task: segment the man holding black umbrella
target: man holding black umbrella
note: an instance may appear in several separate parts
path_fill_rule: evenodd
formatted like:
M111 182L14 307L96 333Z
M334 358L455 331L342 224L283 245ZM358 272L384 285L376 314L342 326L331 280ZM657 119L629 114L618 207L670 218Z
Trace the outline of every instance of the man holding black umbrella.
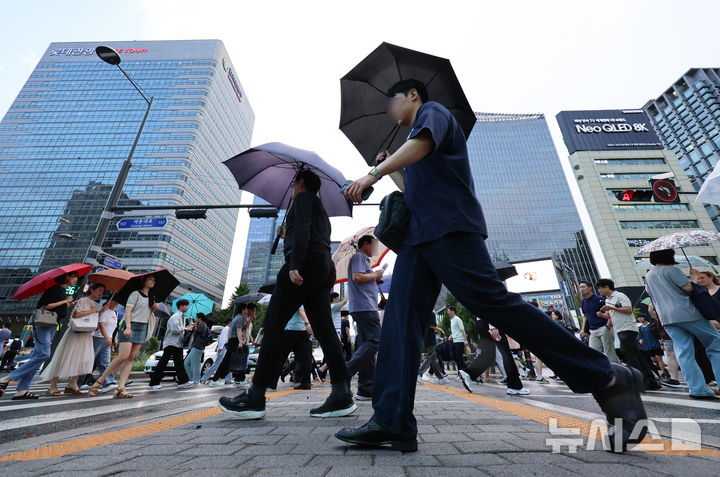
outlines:
M287 214L287 228L284 245L286 262L278 274L277 281L264 321L264 335L251 388L233 398L223 397L218 401L222 410L235 416L246 419L259 419L265 416L265 393L267 388L275 388L281 370L283 329L300 306L304 305L311 326L315 336L322 348L330 370L332 391L324 404L310 411L312 417L338 417L351 414L357 407L352 399L349 376L332 321L330 309L330 292L335 280L335 267L331 259L330 248L330 220L318 195L321 185L320 176L303 167L296 175L292 185L293 204Z
M583 393L591 392L604 411L610 424L610 446L620 453L628 443L640 442L647 432L645 426L631 438L636 423L647 418L640 396L643 382L641 373L618 365L612 365L603 354L586 346L516 294L509 293L494 267L485 243L487 232L482 209L475 195L469 164L465 135L460 125L447 108L429 98L425 83L407 78L392 86L387 93L388 111L399 127L411 126L407 140L389 157L347 188L345 196L357 203L362 202L362 193L384 176L404 168L405 199L411 218L405 239L398 252L381 338L373 394L374 416L359 429L343 429L336 434L336 438L355 444L377 446L389 444L398 451L417 451L417 427L413 409L416 380L422 344L422 335L442 283L468 309L523 343L561 377L573 391ZM615 418L622 419L621 429L614 429Z

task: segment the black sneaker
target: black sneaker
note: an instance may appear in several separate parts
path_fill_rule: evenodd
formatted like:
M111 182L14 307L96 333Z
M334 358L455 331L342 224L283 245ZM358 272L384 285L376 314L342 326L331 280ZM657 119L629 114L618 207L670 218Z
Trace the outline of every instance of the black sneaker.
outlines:
M232 398L222 396L219 400L219 407L225 412L238 418L251 420L264 418L265 414L265 402L264 395L261 399L251 398L247 392L243 392Z
M660 381L661 385L673 388L681 388L682 386L678 380L669 378L670 379L665 379Z
M371 419L364 426L354 429L344 428L335 434L335 437L342 441L357 445L371 447L378 447L390 445L393 450L404 452L416 452L418 448L416 435L403 435L394 433L386 430Z
M310 411L310 415L313 417L325 418L330 417L342 417L352 414L357 409L357 405L353 402L352 394L346 394L344 397L340 398L335 397L331 394L321 406Z
M645 391L650 391L662 389L662 388L661 384L657 381L650 381L652 382L648 382L645 386Z

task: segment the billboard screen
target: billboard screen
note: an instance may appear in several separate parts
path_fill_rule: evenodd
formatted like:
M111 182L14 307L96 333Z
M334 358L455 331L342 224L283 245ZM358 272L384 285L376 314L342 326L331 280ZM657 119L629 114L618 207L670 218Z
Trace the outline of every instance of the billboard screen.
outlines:
M646 150L651 149L663 149L662 144L644 111L640 110L586 110L582 111L562 111L556 116L566 145L570 154L580 151Z
M552 260L546 260L532 261L515 263L513 264L518 272L517 276L509 278L506 282L507 287L509 291L517 293L525 293L560 290L560 284Z

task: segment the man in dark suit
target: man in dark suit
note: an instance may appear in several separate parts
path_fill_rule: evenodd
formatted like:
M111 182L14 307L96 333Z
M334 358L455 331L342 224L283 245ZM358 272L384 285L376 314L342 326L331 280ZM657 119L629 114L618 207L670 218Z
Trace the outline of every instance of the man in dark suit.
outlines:
M312 417L338 417L350 414L357 409L350 391L350 382L341 347L332 321L330 307L330 293L335 281L335 267L331 259L330 248L330 238L331 228L328 216L317 194L321 185L320 178L310 170L300 169L293 183L293 203L287 214L287 228L284 244L285 264L278 273L276 286L264 320L264 335L251 388L233 398L223 397L218 401L222 410L237 417L248 419L259 419L265 416L265 393L267 388L275 388L283 365L282 347L283 331L293 314L303 305L309 320L309 327L322 347L330 372L332 390L324 404L310 411Z

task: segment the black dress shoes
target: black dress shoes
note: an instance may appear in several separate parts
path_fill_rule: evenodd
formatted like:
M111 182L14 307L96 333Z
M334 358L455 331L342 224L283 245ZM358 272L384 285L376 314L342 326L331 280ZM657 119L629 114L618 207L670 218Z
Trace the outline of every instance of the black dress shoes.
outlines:
M335 434L335 437L345 442L362 446L378 447L388 445L394 450L405 452L416 452L418 448L416 435L403 435L387 431L371 419L366 424L359 428L353 429L344 428Z
M613 362L612 366L615 373L616 381L611 387L594 392L593 396L596 400L605 414L608 422L608 436L611 451L621 453L627 449L627 445L641 442L647 433L647 426L645 421L647 417L644 405L641 399L641 393L645 388L642 372ZM621 419L621 428L617 430L614 419ZM639 421L641 426L637 431L635 428Z

